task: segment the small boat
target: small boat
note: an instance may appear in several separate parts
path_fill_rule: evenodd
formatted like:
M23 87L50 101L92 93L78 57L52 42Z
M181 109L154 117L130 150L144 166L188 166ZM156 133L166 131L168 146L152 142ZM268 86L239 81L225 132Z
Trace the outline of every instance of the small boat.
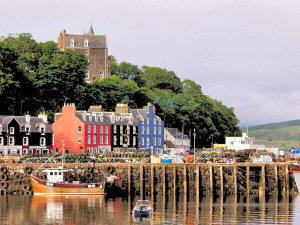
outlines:
M292 162L291 166L292 164L292 171L295 172L300 172L300 163L298 162Z
M35 195L104 195L105 182L93 183L78 183L80 182L66 183L64 180L65 174L69 170L65 170L61 167L59 168L49 168L43 171L47 176L47 180L45 180L38 178L33 175L30 175L33 190ZM119 177L112 176L107 178L111 182L115 180L118 181Z
M152 215L152 211L151 204L149 200L138 200L136 203L136 204L133 210L133 216L136 217L151 217Z

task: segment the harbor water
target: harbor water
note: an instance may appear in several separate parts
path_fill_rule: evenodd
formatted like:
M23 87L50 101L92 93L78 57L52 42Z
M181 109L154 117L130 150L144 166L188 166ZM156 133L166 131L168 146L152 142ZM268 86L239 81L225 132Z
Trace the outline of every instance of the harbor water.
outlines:
M92 196L94 197L83 197L69 196L62 197L48 196L34 196L8 195L6 196L0 196L0 224L20 224L24 225L39 224L142 224L295 224L299 224L300 218L300 196L296 196L293 200L270 198L263 202L253 198L246 200L240 199L238 200L234 197L224 199L209 197L211 196L203 197L198 203L192 198L187 199L184 195L175 200L171 197L158 195L155 199L151 199L154 213L151 219L132 218L132 210L138 197L134 198L119 198ZM295 173L296 181L299 187L300 181L300 173Z

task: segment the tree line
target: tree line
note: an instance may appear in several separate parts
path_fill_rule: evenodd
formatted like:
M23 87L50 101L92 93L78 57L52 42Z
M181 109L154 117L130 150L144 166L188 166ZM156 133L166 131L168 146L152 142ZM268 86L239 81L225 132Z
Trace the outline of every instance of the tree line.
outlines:
M97 79L90 83L85 83L85 75L88 63L83 54L72 50L60 51L55 42L51 41L40 43L36 42L29 33L16 34L0 38L0 97L1 101L0 114L5 115L22 115L28 111L32 115L36 115L41 111L46 111L49 120L53 122L55 112L60 112L65 101L75 103L78 109L87 110L90 105L101 105L107 111L113 111L117 103L121 102L126 103L132 108L141 108L149 102L153 103L156 109L156 114L164 120L166 127L184 128L185 134L191 134L195 128L197 147L209 147L212 141L216 143L224 143L225 136L241 135L238 125L238 120L234 113L233 108L228 108L220 102L203 94L200 86L193 81L188 79L181 81L175 73L162 68L145 66L140 67L127 62L118 63L114 60L111 64L111 77L104 79Z

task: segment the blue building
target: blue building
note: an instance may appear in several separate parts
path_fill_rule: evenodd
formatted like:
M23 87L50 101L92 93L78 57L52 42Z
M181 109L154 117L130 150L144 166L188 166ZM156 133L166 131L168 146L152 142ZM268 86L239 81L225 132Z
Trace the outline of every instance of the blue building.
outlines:
M164 125L163 121L159 117L155 115L155 109L151 103L147 103L149 104L142 109L130 109L130 111L134 116L134 117L138 119L138 148L142 150L146 150L150 152L150 154L163 154L164 152Z

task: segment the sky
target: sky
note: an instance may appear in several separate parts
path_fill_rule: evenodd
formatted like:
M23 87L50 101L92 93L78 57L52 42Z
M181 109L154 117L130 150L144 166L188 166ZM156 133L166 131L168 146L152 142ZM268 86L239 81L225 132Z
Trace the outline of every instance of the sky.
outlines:
M43 42L51 40L56 41L60 31L66 29L67 33L78 34L87 32L91 23L96 34L107 34L109 54L115 56L118 62L126 61L141 66L145 65L162 67L174 71L181 80L190 79L201 85L204 94L221 101L228 107L233 107L236 115L240 121L240 126L250 126L274 122L300 119L300 0L294 0L285 1L277 0L138 0L0 0L1 11L0 16L0 36L25 32L31 33L36 41Z

